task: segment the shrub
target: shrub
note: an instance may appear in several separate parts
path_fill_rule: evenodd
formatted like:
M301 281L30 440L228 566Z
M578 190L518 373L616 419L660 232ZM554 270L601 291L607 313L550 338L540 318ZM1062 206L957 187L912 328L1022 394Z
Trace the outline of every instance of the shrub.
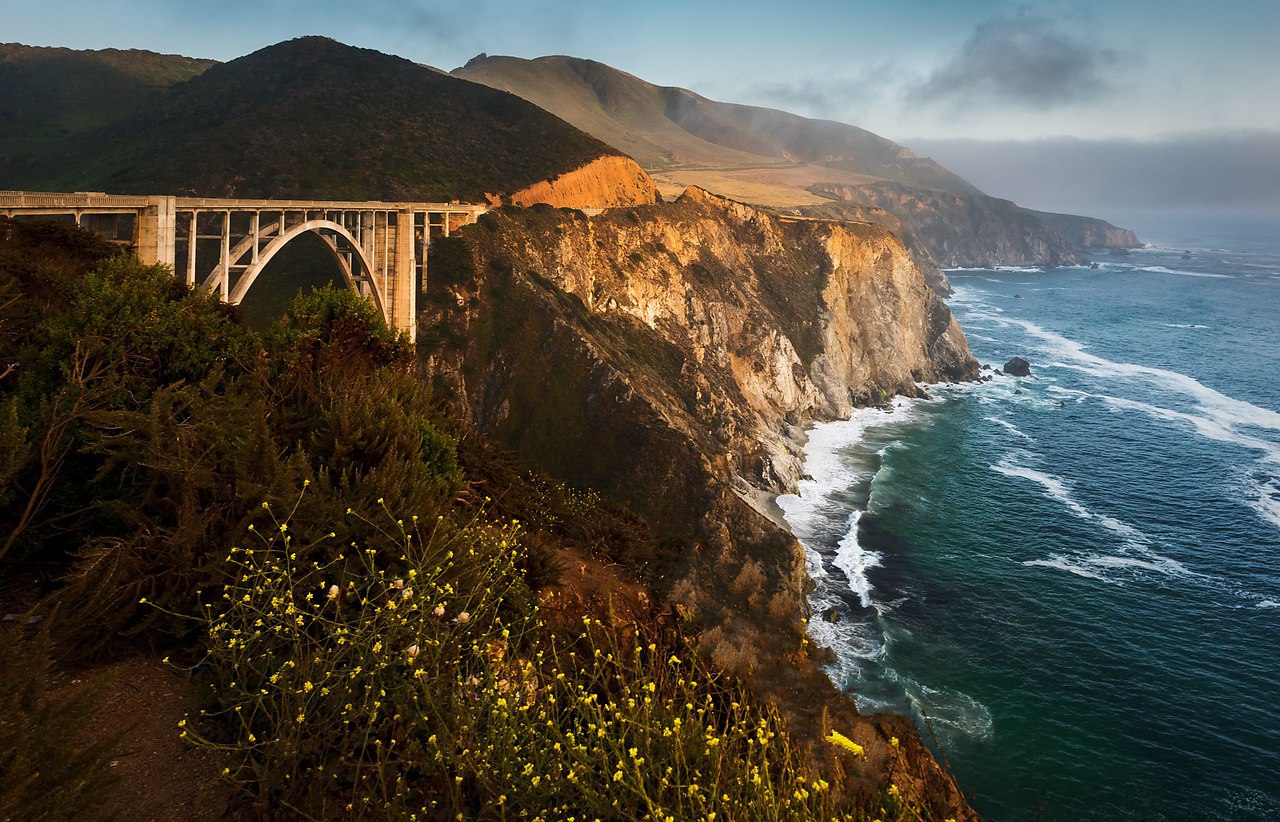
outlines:
M217 600L203 606L209 648L203 663L214 704L182 733L194 743L235 751L239 764L227 773L261 813L274 806L317 817L350 814L397 818L473 817L659 819L828 819L853 814L855 807L834 776L823 778L806 752L793 746L776 711L755 703L735 682L712 674L682 640L661 641L585 618L582 630L556 636L543 627L520 579L519 526L395 520L387 516L370 543L333 549L328 561L304 561L287 520L275 520L245 548L233 548L228 562L234 573ZM399 551L391 562L380 559L391 545Z
M19 628L0 630L0 819L36 821L99 817L101 803L115 783L107 763L119 734L91 736L85 725L102 706L102 683L98 681L56 689L51 682L51 644L48 630L42 630L32 638L24 639Z

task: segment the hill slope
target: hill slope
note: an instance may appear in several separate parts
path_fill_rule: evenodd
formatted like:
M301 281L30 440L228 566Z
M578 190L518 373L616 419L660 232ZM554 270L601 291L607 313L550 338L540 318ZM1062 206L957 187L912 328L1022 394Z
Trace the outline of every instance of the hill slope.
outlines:
M516 93L639 159L666 194L694 184L758 206L828 218L879 222L903 233L937 288L945 291L945 279L935 266L1072 264L1081 260L1055 223L1006 201L990 197L930 159L918 157L905 147L852 125L806 118L775 110L712 101L684 89L658 86L595 61L559 56L531 60L480 55L453 74ZM1108 236L1100 224L1094 234ZM1086 230L1073 223L1073 234Z
M119 193L186 193L210 196L291 197L371 199L479 199L488 194L507 194L572 171L620 152L517 97L433 71L403 59L314 37L284 42L212 68L191 81L172 87L151 105L107 125L48 146L35 159L12 171L0 184L12 187L63 190L93 188Z
M5 125L0 131L0 171L41 149L46 144L107 124L155 100L163 90L198 75L213 65L214 61L135 50L76 51L71 49L31 47L18 44L0 44L0 119Z
M562 55L532 59L481 56L452 74L511 92L535 103L636 158L652 173L673 167L741 168L780 167L814 164L816 174L844 173L961 193L978 193L976 188L932 161L917 157L902 146L860 128L836 122L811 119L776 110L713 101L682 88L658 86L599 62Z

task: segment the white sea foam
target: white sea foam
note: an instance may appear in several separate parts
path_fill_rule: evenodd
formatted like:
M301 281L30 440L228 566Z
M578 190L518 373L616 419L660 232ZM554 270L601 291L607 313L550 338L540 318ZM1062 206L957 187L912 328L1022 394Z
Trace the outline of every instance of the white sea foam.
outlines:
M1017 436L1029 441L1034 441L1032 437L1021 430L1015 425L1002 418L994 416L985 416L984 419L1000 426Z
M1011 319L1012 323L1021 327L1045 344L1049 353L1062 359L1065 366L1096 376L1120 378L1140 378L1157 383L1160 387L1180 393L1196 403L1204 418L1219 427L1232 431L1241 426L1249 426L1280 432L1280 413L1231 397L1205 385L1191 377L1174 371L1143 365L1114 361L1086 352L1082 344L1025 320Z
M1273 477L1267 478L1248 477L1244 483L1243 496L1248 505L1262 518L1276 527L1280 529L1280 478Z
M1256 608L1280 608L1280 602L1268 599L1267 600L1263 600L1257 603Z
M1265 439L1240 432L1237 427L1241 421L1233 420L1219 409L1208 415L1193 414L1147 403L1108 395L1096 395L1108 406L1115 409L1138 411L1158 420L1183 424L1205 439L1236 445L1259 452L1265 462L1280 465L1280 445ZM1270 424L1257 426L1275 430ZM1245 423L1253 424L1250 420Z
M1013 464L1006 460L998 464L989 466L994 470L1007 476L1025 479L1040 485L1048 496L1062 504L1082 519L1089 520L1094 519L1094 514L1072 498L1065 482L1059 478L1027 467Z
M849 420L817 424L808 431L804 465L808 478L798 483L798 494L780 496L777 500L791 529L805 549L807 567L816 587L808 599L813 614L824 615L833 608L840 618L833 623L821 618L811 619L807 630L812 641L835 652L837 658L830 670L833 680L841 687L852 687L863 677L863 667L884 656L886 640L879 623L865 614L851 614L841 592L846 585L864 608L873 608L879 613L867 571L881 561L878 553L866 550L858 543L858 525L863 511L848 511L846 502L836 497L855 487L868 487L874 476L868 467L860 467L849 456L849 450L863 440L869 430L882 426L909 423L917 418L919 407L930 400L897 399L889 413L877 408L856 410ZM825 568L822 554L814 546L831 543L834 532L840 534L830 566Z
M1192 329L1208 329L1210 326L1199 324L1171 323L1165 323L1164 326L1169 328Z
M1112 516L1094 512L1073 498L1069 484L1058 477L1006 460L990 468L1004 475L1028 480L1040 486L1048 497L1058 502L1082 520L1095 523L1121 540L1116 554L1089 554L1069 557L1061 554L1054 555L1047 559L1026 561L1024 565L1057 568L1083 577L1111 583L1119 583L1114 577L1106 575L1108 571L1138 573L1146 571L1175 576L1201 576L1174 559L1161 555L1152 547L1154 542L1150 537L1139 529Z
M833 562L845 575L851 590L858 595L863 607L871 607L871 586L866 572L871 568L879 565L881 557L877 552L865 550L860 544L858 538L858 526L863 512L855 510L850 516L847 532L840 542Z
M1033 560L1025 561L1021 564L1030 567L1046 567L1066 571L1081 577L1111 584L1119 584L1119 583L1099 573L1087 569L1060 555L1054 555L1046 560Z
M931 728L939 737L939 741L946 747L962 739L986 741L992 738L994 724L991 712L986 706L972 696L952 688L936 688L908 679L902 679L901 683L913 707L926 717Z
M1226 279L1235 279L1232 275L1191 271L1172 269L1167 268L1163 266L1146 266L1136 269L1144 272L1177 275L1201 278Z

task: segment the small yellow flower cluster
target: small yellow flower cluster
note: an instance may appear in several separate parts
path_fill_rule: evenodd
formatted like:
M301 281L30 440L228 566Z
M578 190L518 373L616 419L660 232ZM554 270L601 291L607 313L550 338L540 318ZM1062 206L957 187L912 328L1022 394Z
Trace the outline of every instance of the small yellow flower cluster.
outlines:
M865 756L865 751L863 746L853 741L839 732L832 730L825 739L833 745L860 757Z

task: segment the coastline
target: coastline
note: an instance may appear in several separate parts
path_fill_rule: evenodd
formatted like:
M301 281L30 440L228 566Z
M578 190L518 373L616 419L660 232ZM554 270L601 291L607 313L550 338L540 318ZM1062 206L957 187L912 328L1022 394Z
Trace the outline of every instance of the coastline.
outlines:
M804 604L809 615L804 634L827 658L817 666L819 674L867 721L895 723L898 735L911 734L918 769L942 774L957 796L966 797L943 751L927 744L917 716L900 709L866 706L849 683L850 658L859 656L858 645L840 630L841 623L851 624L847 616L834 620L828 612L838 595L832 589L832 583L841 584L830 572L844 573L851 592L859 594L863 607L872 607L869 583L861 573L877 565L879 556L860 547L856 538L859 520L866 511L866 503L850 512L848 528L834 557L823 553L804 528L811 524L812 511L800 511L796 503L803 499L815 506L831 490L843 490L828 470L841 462L836 452L861 444L872 429L911 421L918 405L939 400L930 389L949 385L945 383L919 384L920 396L898 394L891 398L889 406L867 406L855 408L847 419L809 421L801 430L800 478L794 491L774 495L757 489L752 504L789 534L804 548L808 589ZM840 550L851 550L859 555L852 568L841 561ZM964 799L964 812L980 818ZM864 478L868 488L875 475L875 470ZM816 476L812 462L816 455L820 461Z

